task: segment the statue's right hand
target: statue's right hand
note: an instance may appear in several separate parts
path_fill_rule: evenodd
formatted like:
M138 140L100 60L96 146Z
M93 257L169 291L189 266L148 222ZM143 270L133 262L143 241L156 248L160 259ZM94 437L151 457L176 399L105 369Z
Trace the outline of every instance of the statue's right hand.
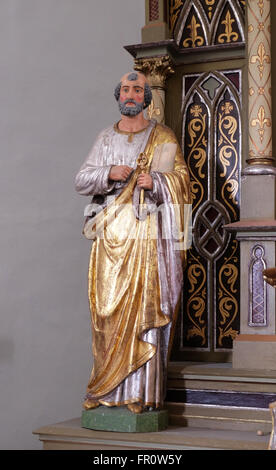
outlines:
M115 181L125 181L133 171L133 168L130 167L126 165L120 165L116 166L112 166L109 175L109 179Z

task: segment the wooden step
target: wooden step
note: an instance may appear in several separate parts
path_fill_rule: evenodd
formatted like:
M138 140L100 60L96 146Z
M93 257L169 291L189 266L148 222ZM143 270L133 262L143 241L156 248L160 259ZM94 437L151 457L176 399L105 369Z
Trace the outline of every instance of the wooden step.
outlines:
M269 407L271 403L276 401L276 371L244 370L234 369L230 363L221 364L209 363L188 363L170 363L168 371L168 382L166 400L166 407L169 411L170 423L176 425L209 429L220 429L238 431L246 431L270 433L272 429L272 416Z
M254 432L250 431L207 429L192 427L169 426L167 430L151 433L126 433L108 432L88 430L81 427L81 421L79 417L71 420L39 428L33 432L40 440L43 444L43 449L48 450L135 450L143 451L150 450L267 450L269 446L270 436L268 435L259 436Z
M270 393L276 395L276 371L260 370L234 369L231 363L224 363L220 364L214 363L173 362L170 362L168 369L168 389L195 389L231 391Z
M184 427L192 427L208 429L220 429L238 431L250 431L255 433L260 432L266 434L270 434L272 429L272 417L269 409L245 408L210 405L200 405L176 403L168 403L167 401L165 405L169 413L169 423L172 425L176 425Z
M168 429L159 432L143 433L131 433L95 431L82 428L80 418L73 419L65 422L43 427L33 432L40 438L44 449L53 450L57 449L138 450L194 450L268 450L272 428L272 417L269 407L270 400L276 402L276 371L244 370L233 369L231 364L222 364L186 363L170 363L168 370L168 391L166 401L170 423Z

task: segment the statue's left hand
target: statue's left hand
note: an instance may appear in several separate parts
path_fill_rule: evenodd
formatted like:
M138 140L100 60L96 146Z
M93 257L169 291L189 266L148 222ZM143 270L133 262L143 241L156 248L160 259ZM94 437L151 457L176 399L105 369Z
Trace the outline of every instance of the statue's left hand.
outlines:
M151 175L147 173L141 173L138 178L137 181L137 183L138 187L149 190L152 190L153 188L153 181Z

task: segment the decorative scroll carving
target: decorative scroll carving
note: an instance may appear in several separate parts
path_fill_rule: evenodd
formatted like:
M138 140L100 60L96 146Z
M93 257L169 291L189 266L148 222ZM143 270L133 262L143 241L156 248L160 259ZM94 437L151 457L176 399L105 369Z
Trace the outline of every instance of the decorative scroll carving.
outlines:
M206 105L196 92L187 110L185 132L185 144L184 151L191 176L191 188L193 204L193 213L195 214L202 203L207 198L206 189L203 183L208 173L208 167L207 156L209 153L208 130L209 126L208 117L208 111ZM185 340L190 344L200 347L207 347L208 324L207 284L207 263L202 254L195 249L192 249L189 256L187 273L189 289L185 294L184 305L186 304L186 312L189 321L184 323L184 332Z
M264 249L262 245L255 245L252 250L252 259L251 263L249 267L249 323L248 321L249 326L260 327L267 326L267 316L266 293L266 284L263 278L263 270L266 269L266 263L264 257L265 253Z
M204 190L202 182L204 179L208 170L206 166L207 162L208 131L208 121L206 127L207 109L205 104L201 102L199 96L195 93L193 102L188 109L186 135L190 139L186 142L188 153L185 153L191 174L191 188L193 203L193 211L195 212L202 201L204 196ZM191 160L193 160L197 163L193 166Z
M239 203L240 183L239 178L241 163L241 139L240 116L239 106L233 94L235 88L232 88L232 97L229 87L222 96L217 108L216 114L217 130L216 134L217 138L217 157L216 186L217 196L220 200L227 211L231 222L237 221L239 217ZM228 248L225 252L225 256L216 261L216 268L218 280L216 295L216 346L217 349L231 347L232 342L238 333L239 323L239 245L232 235L228 241ZM227 77L234 79L234 74Z
M184 295L184 306L186 302L183 324L183 348L218 350L231 349L233 340L238 333L239 325L239 245L232 235L225 231L223 226L239 219L240 182L239 178L241 162L241 116L240 104L241 76L240 71L226 71L184 76L183 99L183 115L185 124L183 128L183 147L190 173L193 204L193 220L194 234L192 248L189 253L185 283L189 292ZM215 334L210 345L211 331L211 324L215 325ZM216 139L209 139L214 135Z
M169 0L169 22L170 30L173 31L178 17L180 13L182 7L184 3L184 1L182 0Z
M224 262L219 270L218 306L219 308L217 338L218 347L223 347L226 338L229 337L233 340L235 339L238 333L236 322L239 311L238 306L237 294L238 292L238 279L239 277L237 253L238 249L238 242L233 239L232 251L229 257L224 259Z
M202 347L206 345L207 341L206 330L207 323L206 322L206 309L207 305L206 300L206 267L200 261L199 257L195 258L192 253L190 260L188 271L188 276L190 283L189 296L187 300L187 307L188 317L190 321L190 325L187 330L186 337L188 341L192 338L195 337L199 338L201 342L200 346Z
M227 168L232 169L225 180L221 190L221 196L223 201L230 211L232 212L233 218L236 222L238 215L235 206L238 206L237 194L239 190L238 171L237 173L239 162L239 146L240 148L239 137L237 134L238 126L238 113L234 103L230 98L229 92L225 92L224 99L219 106L218 117L218 151L219 161L222 167L222 171L219 176L224 179L227 174ZM231 194L226 195L226 191Z

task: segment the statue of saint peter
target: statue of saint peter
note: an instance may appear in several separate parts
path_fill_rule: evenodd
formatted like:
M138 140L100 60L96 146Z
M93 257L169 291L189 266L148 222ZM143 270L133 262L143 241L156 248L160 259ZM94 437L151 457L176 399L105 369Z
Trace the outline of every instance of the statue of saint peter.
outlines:
M87 220L84 229L85 237L93 240L89 266L88 291L91 314L93 366L83 405L84 409L91 409L100 405L111 406L127 406L132 413L140 413L146 409L162 409L166 387L166 370L181 293L186 254L185 238L187 230L185 207L191 203L189 174L180 147L172 130L166 126L145 118L143 111L151 102L152 96L150 87L145 76L136 71L124 75L115 90L122 120L101 132L76 177L75 185L79 194L92 197L91 207L96 208Z

